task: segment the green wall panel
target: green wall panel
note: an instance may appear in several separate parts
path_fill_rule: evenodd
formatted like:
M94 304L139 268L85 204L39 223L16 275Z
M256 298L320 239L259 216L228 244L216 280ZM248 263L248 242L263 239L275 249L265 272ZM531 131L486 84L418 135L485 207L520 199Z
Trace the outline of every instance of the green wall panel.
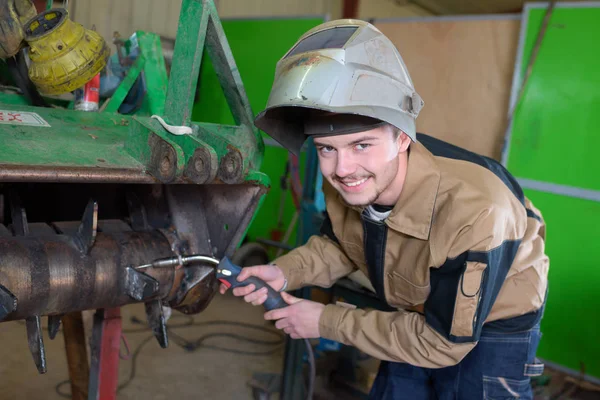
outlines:
M513 122L508 163L511 171L519 177L596 190L600 190L600 180L597 174L600 169L600 159L597 155L600 144L600 41L600 8L556 8L551 17L541 46L520 104L516 110ZM545 8L530 9L521 56L520 75L524 77L526 67L545 13Z
M600 8L580 7L567 3L559 3L554 10L522 98L515 111L508 150L507 167L514 176L542 182L600 191L600 159L597 155L600 144L600 40ZM543 336L538 355L547 360L578 371L584 364L586 374L600 378L600 293L598 286L600 275L598 264L600 257L600 202L531 190L525 190L527 195L541 211L547 223L546 251L550 258L548 301L542 323ZM545 7L528 5L525 10L518 56L521 60L517 80L522 80L546 11Z
M579 199L529 190L525 190L526 195L542 213L547 225L546 251L550 259L548 299L541 328L543 335L537 356L579 371L581 362L585 364L587 374L600 378L600 308L600 291L597 286L600 281L600 247L598 243L600 236L600 225L598 216L600 215L600 202Z
M253 111L255 115L263 109L267 101L275 73L276 63L303 33L324 21L324 18L223 20L222 24L238 68ZM271 178L272 186L248 231L247 236L250 241L259 238L269 238L271 230L277 228L276 224L279 210L281 193L279 184L288 156L287 151L279 147L267 145L261 170ZM193 109L192 120L225 124L235 124L209 57L205 51L201 69L197 97ZM283 218L283 230L285 230L292 219L295 209L288 190L286 197ZM305 158L303 154L300 158L300 173L303 178ZM295 229L289 243L295 243ZM264 138L269 137L263 133Z

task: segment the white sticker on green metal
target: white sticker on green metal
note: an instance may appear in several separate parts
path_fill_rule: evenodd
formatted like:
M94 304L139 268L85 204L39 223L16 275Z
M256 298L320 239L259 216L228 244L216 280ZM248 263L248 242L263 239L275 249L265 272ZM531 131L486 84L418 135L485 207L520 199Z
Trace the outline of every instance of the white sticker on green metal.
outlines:
M44 120L41 116L36 113L32 112L21 111L7 110L0 110L0 124L22 125L29 126L33 126L50 127L47 121Z

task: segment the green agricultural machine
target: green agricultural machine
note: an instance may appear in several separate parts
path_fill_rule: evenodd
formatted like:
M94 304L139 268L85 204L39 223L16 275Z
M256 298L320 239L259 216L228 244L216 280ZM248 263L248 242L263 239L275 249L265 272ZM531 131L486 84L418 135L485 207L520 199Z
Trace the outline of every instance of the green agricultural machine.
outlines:
M96 310L93 338L98 358L92 354L90 392L100 393L104 361L107 349L103 347L109 336L117 333L109 323L122 305L145 302L148 321L161 346L168 345L163 309L168 307L190 315L203 311L218 289L213 267L200 261L172 268L135 268L161 258L205 255L217 258L231 255L239 244L269 188L269 177L259 172L264 150L261 134L253 125L253 114L212 0L183 0L169 75L158 35L146 32L136 32L138 55L109 99L100 100L97 112L75 110L72 102L51 96L79 89L100 73L106 64L108 44L98 35L71 21L65 9L52 8L37 14L30 0L9 0L0 5L0 54L16 88L3 86L0 92L0 321L25 319L30 350L40 373L47 371L40 317L47 316L50 338L57 334L61 319L78 317L81 310ZM229 126L191 121L191 111L197 87L201 60L206 47L237 125ZM141 79L144 84L144 100L149 115L119 113L122 103ZM82 330L65 331L66 340L82 343Z

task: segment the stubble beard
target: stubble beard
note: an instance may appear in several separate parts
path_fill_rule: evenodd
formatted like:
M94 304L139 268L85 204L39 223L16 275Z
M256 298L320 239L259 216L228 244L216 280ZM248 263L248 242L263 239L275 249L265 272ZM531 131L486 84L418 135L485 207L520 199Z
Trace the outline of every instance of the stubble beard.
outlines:
M391 176L391 178L383 188L379 188L375 187L375 194L368 199L368 200L361 203L355 203L351 202L345 197L343 192L339 191L345 203L349 206L364 208L377 203L377 201L383 192L384 192L392 185L394 181L394 177L397 175L399 167L399 157L397 157L389 163L391 164L394 163L394 172ZM375 185L377 176L373 173L369 173L369 179L373 179ZM333 176L332 179L337 182L341 185L343 185L340 180L337 176Z

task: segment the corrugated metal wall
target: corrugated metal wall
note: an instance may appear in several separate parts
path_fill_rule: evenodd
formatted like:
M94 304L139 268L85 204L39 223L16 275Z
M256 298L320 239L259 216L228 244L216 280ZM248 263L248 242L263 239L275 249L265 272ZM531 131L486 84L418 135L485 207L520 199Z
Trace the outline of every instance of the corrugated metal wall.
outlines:
M372 19L410 17L419 17L432 15L431 13L416 5L411 3L407 0L403 1L391 0L363 0L359 2L358 18L367 20Z
M112 42L113 33L118 32L124 37L130 36L134 31L139 30L151 31L166 37L175 37L181 4L181 0L70 0L69 7L72 19L88 28L94 27L107 41Z
M217 0L217 7L221 18L235 17L283 16L320 15L328 14L333 18L338 18L341 16L342 0L238 0Z
M113 32L119 32L123 37L127 37L137 30L142 30L154 32L165 37L174 38L176 34L178 19L182 0L69 0L69 7L72 19L88 28L94 27L107 41L112 42ZM221 18L275 17L288 16L327 15L332 19L340 18L342 13L342 0L215 0ZM407 17L429 15L426 11L412 4L400 5L394 0L361 0L357 17L364 19L388 17Z

